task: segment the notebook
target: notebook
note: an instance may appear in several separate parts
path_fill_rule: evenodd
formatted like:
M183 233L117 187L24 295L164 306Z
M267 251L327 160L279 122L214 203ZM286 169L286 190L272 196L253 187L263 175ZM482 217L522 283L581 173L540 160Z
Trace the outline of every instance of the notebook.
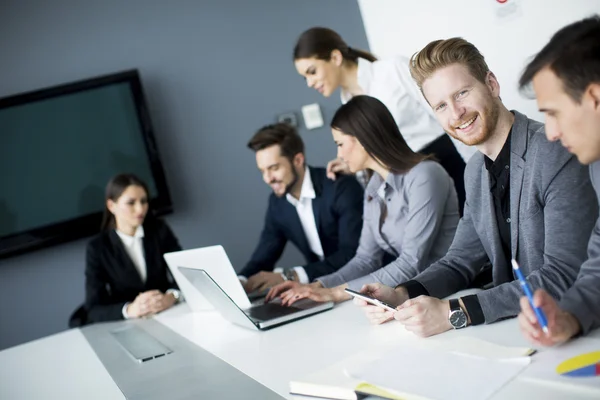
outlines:
M383 349L360 352L326 368L315 372L304 378L290 381L290 393L299 395L328 398L339 400L361 400L361 393L372 394L383 398L396 399L422 400L430 398L416 391L408 392L409 386L398 385L396 378L390 378L378 379L389 372L396 377L400 372L398 368L397 357L407 356L419 361L408 364L410 368L416 367L419 362L426 362L425 357L435 358L441 362L444 355L467 358L466 363L470 365L469 358L489 366L499 363L501 370L504 363L508 363L508 368L503 369L504 377L508 372L508 379L496 382L503 384L524 368L529 362L528 354L532 354L533 350L525 347L515 347L503 346L475 338L467 337L458 337L448 340L428 340L423 349L412 350L414 354L395 355L394 351L399 349ZM391 356L391 365L384 359Z

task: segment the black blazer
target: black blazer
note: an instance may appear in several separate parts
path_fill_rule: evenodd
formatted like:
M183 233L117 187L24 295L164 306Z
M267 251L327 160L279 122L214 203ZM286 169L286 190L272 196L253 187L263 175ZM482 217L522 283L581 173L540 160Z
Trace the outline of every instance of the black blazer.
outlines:
M143 241L147 271L147 281L143 283L130 257L126 252L121 240L115 230L104 231L90 241L87 247L86 260L86 295L85 306L87 313L87 322L97 322L123 319L122 310L125 303L133 301L140 292L156 289L164 292L168 289L177 287L171 277L163 257L165 253L182 250L178 241L166 223L160 220L148 218L144 223L144 236Z
M296 209L285 197L278 197L271 193L264 226L259 243L250 260L239 275L249 277L262 270L272 270L281 255L288 240L295 244L306 259L307 264L303 266L310 281L320 276L335 272L349 261L355 254L358 244L362 227L363 199L363 189L354 176L340 176L334 181L327 178L325 169L309 167L310 173L316 196L312 203L317 229L324 254L322 261L311 251Z

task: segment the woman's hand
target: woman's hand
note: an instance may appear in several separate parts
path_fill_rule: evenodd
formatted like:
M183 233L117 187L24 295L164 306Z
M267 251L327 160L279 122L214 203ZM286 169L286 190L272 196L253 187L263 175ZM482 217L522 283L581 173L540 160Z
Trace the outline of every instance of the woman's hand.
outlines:
M126 310L127 314L130 318L138 318L152 315L162 311L172 306L176 301L175 297L171 294L164 294L158 290L151 290L139 294L133 302L129 304Z
M328 163L326 169L326 174L329 179L334 180L336 179L336 174L352 174L346 162L339 158L336 158Z

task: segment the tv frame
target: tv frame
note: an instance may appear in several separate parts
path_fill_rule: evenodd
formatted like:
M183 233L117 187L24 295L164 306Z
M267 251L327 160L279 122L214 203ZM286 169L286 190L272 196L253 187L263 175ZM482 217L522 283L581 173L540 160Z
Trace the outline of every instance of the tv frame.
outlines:
M131 90L152 175L156 185L157 195L150 199L150 208L154 216L162 216L173 212L172 202L156 141L138 69L132 69L124 71L54 86L38 90L0 98L0 109L7 108L33 102L89 90L113 84L124 83L129 83ZM101 211L53 224L2 237L0 237L0 259L7 258L40 249L88 237L100 232L102 213Z

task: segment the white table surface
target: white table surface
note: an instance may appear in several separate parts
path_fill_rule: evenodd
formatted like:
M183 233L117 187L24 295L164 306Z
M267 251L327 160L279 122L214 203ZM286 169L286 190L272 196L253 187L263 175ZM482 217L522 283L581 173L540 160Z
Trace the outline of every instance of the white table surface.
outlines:
M215 312L189 313L187 306L182 304L157 316L159 321L187 339L204 348L257 381L283 396L289 398L289 381L301 379L359 352L370 351L380 352L384 349L402 344L427 340L445 341L458 336L469 336L506 346L531 347L520 334L516 319L506 320L494 324L471 327L423 339L405 330L401 324L394 322L374 326L368 323L361 310L349 301L336 306L333 310L263 332L253 331L232 325ZM516 378L494 396L493 400L514 399L597 399L598 395L586 389L581 390L536 382L521 378Z
M249 330L230 324L214 311L192 313L184 302L155 317L158 321L194 343L202 347L257 381L283 396L289 398L289 381L300 379L359 352L380 351L397 345L425 340L444 341L459 336L472 336L502 345L529 347L521 336L515 319L446 333L427 339L421 339L404 330L401 324L393 322L377 326L370 325L360 310L349 301L330 311L263 332ZM95 399L124 399L123 395L102 365L80 331L76 329L8 349L0 352L0 399L36 399L41 398L64 399L78 398ZM597 394L584 389L576 389L530 381L520 377L512 381L492 398L496 399L597 399ZM597 331L593 336L600 337Z

